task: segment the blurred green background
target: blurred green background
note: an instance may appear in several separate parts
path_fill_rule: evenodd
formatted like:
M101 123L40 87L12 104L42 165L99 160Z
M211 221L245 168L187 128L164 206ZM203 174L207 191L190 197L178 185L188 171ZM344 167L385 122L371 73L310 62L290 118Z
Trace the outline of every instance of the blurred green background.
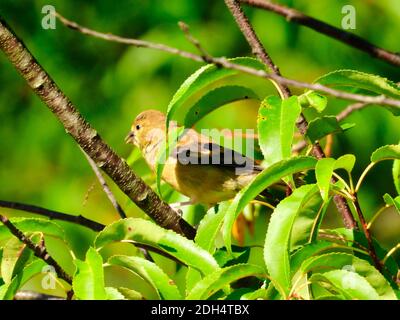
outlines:
M103 1L49 0L1 0L0 13L83 115L120 156L128 158L132 148L123 142L135 116L143 110L154 107L164 111L174 93L185 79L198 68L201 64L161 52L121 45L89 37L68 29L58 22L55 30L45 30L41 27L42 7L49 4L66 17L88 27L104 32L150 40L193 51L176 23L180 20L190 25L192 32L212 55L232 57L250 55L250 50L222 1L208 0L136 0ZM34 204L68 213L79 214L106 224L116 220L118 216L97 182L87 162L77 146L53 115L31 91L4 56L0 55L0 199ZM287 22L283 18L261 10L245 8L257 32L284 76L309 82L330 71L349 68L384 76L396 82L400 82L400 69L387 64L308 29ZM296 8L310 15L339 27L343 16L340 9L347 4L355 5L357 12L357 28L354 32L389 50L399 51L400 5L399 0L357 0L349 1L327 0L315 1L303 0L279 2ZM372 107L351 115L348 121L358 124L343 135L335 137L333 157L352 152L358 157L354 173L357 178L368 163L371 152L382 145L399 143L400 137L400 120L383 109ZM382 194L396 194L391 177L391 162L385 162L376 167L368 177L360 195L362 208L368 218L383 205ZM227 106L207 116L199 126L222 128L255 128L258 104L250 103ZM389 209L376 223L374 234L388 249L399 241L400 217ZM63 223L68 232L68 238L77 257L82 259L93 238L93 233L71 224ZM142 216L141 212L110 182L111 187L129 216ZM49 242L49 246L56 257L63 260L68 272L73 270L71 259L59 243ZM263 80L247 77L246 81L264 95L275 94L272 86ZM262 244L266 226L265 219L259 219L252 243ZM330 99L327 113L335 114L344 108L349 102ZM134 171L148 180L152 177L143 162L139 160L133 164ZM123 283L127 274L110 270L109 281ZM329 226L341 226L341 220L333 211L326 219ZM175 272L175 264L158 257L162 261L163 268L170 274ZM125 250L117 247L109 251ZM0 209L8 214L12 211ZM302 91L294 89L295 94Z

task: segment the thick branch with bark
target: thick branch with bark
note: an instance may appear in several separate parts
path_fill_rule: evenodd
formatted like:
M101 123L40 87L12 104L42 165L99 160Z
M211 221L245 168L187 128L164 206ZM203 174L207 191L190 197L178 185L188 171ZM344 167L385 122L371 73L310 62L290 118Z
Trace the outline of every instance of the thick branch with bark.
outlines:
M328 24L322 21L309 16L297 10L265 0L238 0L242 3L251 6L269 11L285 17L287 21L294 22L312 29L318 32L340 41L350 46L365 52L374 57L396 66L400 66L400 55L390 51L383 49L356 35Z
M43 69L20 40L15 35L0 17L0 48L33 90L63 125L65 129L75 140L86 153L91 157L98 167L102 169L132 201L153 219L156 223L165 228L171 229L193 240L196 231L168 205L159 198L156 193L137 176L133 172L126 162L117 155L102 139L99 135L82 116L72 103Z

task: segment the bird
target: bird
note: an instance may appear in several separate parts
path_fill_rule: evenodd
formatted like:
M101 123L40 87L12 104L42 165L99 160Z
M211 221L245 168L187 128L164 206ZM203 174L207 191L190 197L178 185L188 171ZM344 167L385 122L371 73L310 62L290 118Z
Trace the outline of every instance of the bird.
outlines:
M192 204L200 203L210 207L220 202L234 198L237 193L248 184L264 169L255 163L253 159L242 154L213 142L208 136L201 134L192 128L185 128L178 140L175 147L166 160L162 172L161 179L170 185L176 190L189 198ZM125 142L134 145L139 148L150 169L155 172L161 148L165 148L166 132L166 115L159 110L147 110L140 113L134 120L129 133L125 138ZM180 127L172 121L169 125L169 130Z

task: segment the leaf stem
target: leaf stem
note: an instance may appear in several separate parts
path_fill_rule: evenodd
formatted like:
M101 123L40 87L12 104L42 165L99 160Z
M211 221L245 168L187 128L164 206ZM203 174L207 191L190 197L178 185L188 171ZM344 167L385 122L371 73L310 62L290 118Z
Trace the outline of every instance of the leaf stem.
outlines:
M363 172L360 177L355 188L354 193L357 193L359 190L363 181L370 170L374 167L376 163L374 162L373 162L369 164Z
M389 205L385 205L376 212L369 222L367 226L367 229L370 229L372 225L375 221L380 215L382 213L388 208L390 207Z
M383 266L387 261L396 251L400 249L400 243L399 243L389 251L386 255L382 261Z

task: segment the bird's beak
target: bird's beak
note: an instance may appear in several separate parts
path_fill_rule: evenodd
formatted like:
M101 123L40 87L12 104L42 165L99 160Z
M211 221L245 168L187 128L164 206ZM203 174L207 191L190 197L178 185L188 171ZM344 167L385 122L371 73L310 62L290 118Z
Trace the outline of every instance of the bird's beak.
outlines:
M134 143L134 139L135 135L133 131L132 131L126 136L125 141L125 143L129 144L133 144Z

